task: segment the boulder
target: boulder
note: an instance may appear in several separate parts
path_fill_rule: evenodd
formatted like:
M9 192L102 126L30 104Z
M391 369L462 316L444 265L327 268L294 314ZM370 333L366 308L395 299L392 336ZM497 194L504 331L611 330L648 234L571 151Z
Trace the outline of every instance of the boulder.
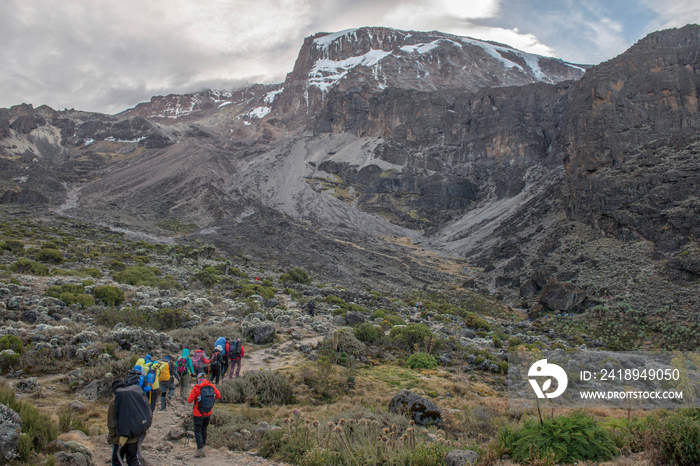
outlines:
M345 319L348 325L354 326L355 325L360 324L365 322L365 316L362 314L358 312L348 311L347 313L346 311Z
M17 446L19 439L21 428L21 418L19 414L4 404L0 403L0 457L7 461L17 458Z
M20 380L15 383L14 387L16 391L27 394L42 390L41 389L41 384L37 381L36 377L31 377L29 378Z
M480 455L474 451L466 450L459 450L455 449L448 452L445 458L445 466L470 466L474 465L478 463L480 459Z
M186 431L181 427L179 427L175 426L177 427L172 427L169 432L167 438L169 440L179 440L185 437L186 433Z
M78 452L72 453L61 451L54 455L55 461L55 466L94 466L94 464L91 457L89 457L83 453Z
M340 315L336 315L338 316L334 316L332 320L332 324L338 326L343 326L347 324L347 323L346 319L342 316Z
M436 425L440 427L444 426L442 415L442 411L436 404L417 394L408 390L402 390L393 397L389 405L389 411L400 414L409 413L412 419L418 424L423 426L432 425Z
M264 344L270 342L276 333L276 326L271 323L264 323L253 330L253 342L256 344Z
M560 310L565 312L569 312L583 302L586 297L586 291L570 283L562 283L554 280L550 280L541 292L540 303L550 310Z

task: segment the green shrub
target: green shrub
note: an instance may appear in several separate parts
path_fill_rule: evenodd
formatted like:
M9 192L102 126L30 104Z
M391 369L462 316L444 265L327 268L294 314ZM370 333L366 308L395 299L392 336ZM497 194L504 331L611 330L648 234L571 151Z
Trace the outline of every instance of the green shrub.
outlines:
M78 285L79 284L64 284L62 285L61 286L61 291L65 293L69 293L80 294L84 293L84 288L82 284Z
M58 249L58 245L54 242L52 241L49 241L42 243L41 246L42 249Z
M120 283L133 285L136 286L158 286L158 280L156 276L160 276L162 272L157 267L131 266L133 267L128 267L122 271L114 274L113 276L114 280Z
M109 265L109 269L114 271L116 272L120 272L124 271L127 267L124 263L118 260L112 260Z
M330 304L339 306L345 308L347 304L346 303L345 301L338 297L334 295L330 295L326 297L325 301Z
M94 310L96 319L98 323L107 327L112 327L120 322L130 326L145 327L152 328L159 331L163 331L181 328L185 322L190 321L190 316L187 311L178 309L171 309L165 308L152 311L135 307L125 308L120 309L114 308L95 308Z
M96 298L100 300L107 305L113 306L117 306L123 302L125 298L124 293L122 290L114 286L99 286L95 287L93 293Z
M150 263L150 259L147 256L143 255L137 255L134 260L137 263L140 265L144 265Z
M241 377L234 380L224 380L219 386L223 402L234 403L247 403L253 406L268 405L280 405L289 403L293 401L294 393L292 385L287 377L282 374L267 370L259 370L257 371L248 372Z
M391 327L398 325L406 325L406 322L400 317L396 315L387 315L383 322L385 322L389 323Z
M615 445L607 430L601 426L597 424L595 420L583 411L574 412L571 416L559 416L543 420L542 424L537 420L526 420L521 428L509 431L507 435L499 435L498 442L509 440L510 444L499 443L499 450L510 453L514 460L521 462L532 462L543 458L551 459L553 463L572 463L588 461L608 461L618 454Z
M60 251L56 249L41 249L35 256L35 260L48 263L55 264L59 264L63 262L64 258Z
M508 340L509 348L514 348L522 345L525 343L518 337L512 337Z
M235 277L247 279L249 276L248 274L235 267L231 267L229 270L229 275L235 276Z
M349 303L346 305L346 309L353 312L364 313L368 312L368 310L364 307L360 305L353 303Z
M59 299L66 304L69 305L76 303L80 304L84 308L90 307L95 305L95 299L93 296L86 294L80 294L68 293L64 292L59 295Z
M263 287L267 287L270 288L274 287L274 284L272 279L268 277L263 280L261 284Z
M59 298L62 291L60 286L51 286L45 291L45 296L53 297L58 299Z
M34 261L31 261L25 258L21 258L12 265L12 271L16 273L25 274L30 274L40 276L49 276L49 269L44 265Z
M498 349L503 347L503 344L500 338L499 337L494 335L492 339L494 345L495 346L493 347Z
M689 415L680 413L661 411L652 414L642 421L638 432L642 435L645 451L649 456L652 464L670 464L682 466L700 465L700 421Z
M80 283L84 286L92 286L94 285L94 281L89 279L85 279L87 280L84 280Z
M379 318L383 319L387 316L386 315L385 311L378 309L373 312L372 318L375 319Z
M8 349L12 349L16 353L22 353L24 349L24 346L20 338L14 335L6 335L1 337L0 338L0 352Z
M4 248L13 252L23 251L25 247L23 242L16 240L5 240L5 244Z
M395 326L391 329L390 336L396 343L405 346L406 349L411 350L413 349L415 345L421 345L425 344L426 340L434 338L432 331L424 324L411 323L404 327Z
M50 441L56 439L58 432L56 424L47 416L39 412L33 405L26 401L21 401L16 399L14 391L5 386L0 386L0 402L6 405L18 413L22 420L21 427L21 431L24 435L20 435L20 445L18 445L19 459L24 462L28 462L31 450L37 452L41 452Z
M175 309L163 308L157 310L151 314L150 321L150 326L157 330L161 331L174 329L182 327L183 324L190 320L190 316L188 311L180 309Z
M83 268L82 267L81 272L83 272L87 275L97 279L101 278L101 273L99 269L97 268L91 267L89 268Z
M465 321L465 325L470 328L478 329L488 331L492 330L490 324L485 319L481 318L474 314L469 313L467 316Z
M307 272L303 269L298 267L295 267L288 271L288 273L292 281L303 284L309 284L311 281L309 277Z
M202 285L206 287L210 287L220 283L221 281L217 274L212 273L206 270L202 270L195 273L193 277L199 281ZM208 268L211 269L211 267Z
M247 284L242 286L242 292L244 297L249 297L256 294L262 297L267 300L272 299L275 295L276 290L272 288L265 287L261 285L257 284Z
M436 360L433 356L423 352L418 352L411 355L406 361L407 366L413 369L419 368L430 369L437 367L438 364Z
M176 278L171 275L167 275L158 281L158 289L177 290L181 290L182 288L179 282Z
M373 343L385 337L384 332L381 328L375 326L370 323L364 323L354 328L354 334L357 339L364 342L369 343Z

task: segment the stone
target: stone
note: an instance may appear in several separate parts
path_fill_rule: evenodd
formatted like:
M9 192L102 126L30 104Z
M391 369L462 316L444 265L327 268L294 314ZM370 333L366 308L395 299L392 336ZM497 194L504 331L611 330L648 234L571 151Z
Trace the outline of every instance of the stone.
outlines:
M264 323L253 330L253 342L256 344L263 344L271 342L273 338L276 333L276 326L271 323Z
M17 446L21 430L21 418L19 414L4 404L0 403L0 457L7 461L17 458Z
M334 316L332 320L332 324L338 326L342 326L347 325L347 323L346 319L342 316L340 315L336 315L338 316Z
M347 324L353 326L359 324L364 323L366 319L364 315L358 312L348 311L345 316L345 321L346 319Z
M179 427L175 426L177 427L172 427L169 431L167 437L170 440L179 440L185 437L186 433L186 431L181 427Z
M27 394L42 390L41 389L41 384L37 381L36 377L31 377L29 378L20 380L16 382L14 386L15 390L21 393L25 393Z
M409 413L414 421L418 424L423 426L432 425L443 427L444 423L442 417L442 410L436 404L417 394L408 390L402 390L394 396L389 404L389 411L400 414Z
M541 292L540 299L540 303L550 310L560 310L565 312L569 312L583 302L586 297L587 292L581 288L570 283L562 283L554 280L550 280Z
M91 458L82 453L77 452L75 453L69 453L64 451L60 451L54 455L55 461L55 466L95 466Z
M474 451L468 450L459 450L455 449L448 452L445 458L445 466L471 466L477 464L480 460L480 455Z

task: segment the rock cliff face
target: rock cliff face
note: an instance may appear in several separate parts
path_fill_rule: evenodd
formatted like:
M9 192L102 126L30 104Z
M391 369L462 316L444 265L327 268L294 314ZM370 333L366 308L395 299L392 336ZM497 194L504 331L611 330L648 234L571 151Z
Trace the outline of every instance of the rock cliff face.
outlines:
M279 105L285 113L313 112L323 107L326 94L332 90L347 91L360 88L379 93L386 89L409 89L429 91L449 89L471 92L487 87L517 86L537 82L553 83L581 78L587 66L570 64L556 59L525 53L505 45L436 32L403 31L386 28L361 28L343 31L333 34L321 33L305 39L293 71L286 78Z

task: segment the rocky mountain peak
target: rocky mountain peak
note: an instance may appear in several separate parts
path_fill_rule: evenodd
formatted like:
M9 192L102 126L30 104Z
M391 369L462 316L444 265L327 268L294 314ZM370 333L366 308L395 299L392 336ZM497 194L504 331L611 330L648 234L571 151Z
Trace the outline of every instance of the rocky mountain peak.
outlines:
M505 45L438 32L403 31L384 27L365 27L332 33L317 34L306 39L301 49L293 71L286 77L284 93L280 102L285 111L314 111L322 106L328 93L336 89L343 91L355 88L366 88L371 92L379 93L388 88L421 90L456 89L473 92L485 87L518 86L537 82L556 83L567 80L576 80L583 76L586 66L567 63L557 59L526 53Z

